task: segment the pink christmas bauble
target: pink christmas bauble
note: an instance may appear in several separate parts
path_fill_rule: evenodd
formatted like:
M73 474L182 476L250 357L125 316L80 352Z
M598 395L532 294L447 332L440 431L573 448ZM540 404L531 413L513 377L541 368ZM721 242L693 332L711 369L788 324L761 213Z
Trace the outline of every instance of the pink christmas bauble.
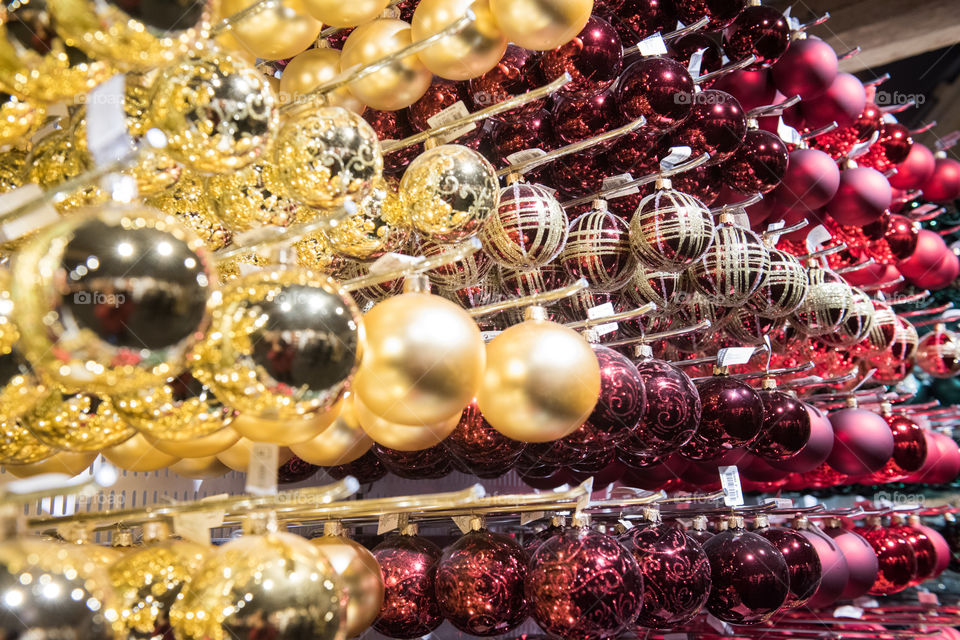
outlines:
M937 158L932 174L919 187L923 192L925 199L936 202L948 202L960 197L960 162L951 158Z
M905 190L918 189L933 175L935 169L936 161L932 151L924 145L915 142L910 149L906 159L896 166L897 172L887 179L894 188Z
M916 276L909 278L910 282L919 287L932 290L939 290L948 287L960 274L960 261L955 253L949 250L944 252L936 266L928 271Z
M779 186L772 191L769 197L775 198L785 209L795 209L803 212L815 210L827 204L838 191L840 183L840 172L835 161L827 154L816 149L796 149L789 154L788 166Z
M742 70L734 72L719 79L713 83L711 87L731 94L739 101L743 109L747 111L763 106L775 104L777 93L769 71L764 69L756 71Z
M793 40L782 57L771 69L772 79L779 92L786 96L800 95L803 100L808 100L816 97L828 89L838 74L838 60L836 54L831 46L819 38L808 36L801 39Z
M882 468L894 454L894 438L889 426L883 417L871 411L857 408L849 408L831 413L829 417L835 436L834 446L827 460L829 466L842 473L855 476L872 473Z
M934 232L927 229L922 229L918 232L916 248L910 257L897 263L898 270L907 278L921 278L928 272L936 268L943 259L943 257L949 250L941 236Z
M863 226L877 221L890 205L892 198L892 191L886 178L877 170L866 167L859 167L841 171L839 187L836 194L826 205L825 212L842 225Z
M825 92L810 100L804 100L800 105L806 127L812 130L825 126L835 121L841 127L852 125L867 105L865 87L854 75L847 73L839 73Z
M772 466L794 473L804 473L811 471L825 462L829 456L834 446L834 431L829 419L826 414L814 406L804 404L810 420L810 434L806 444L794 455L784 460L770 462Z
M842 528L838 525L828 527L823 530L839 547L847 563L849 577L847 583L840 596L841 600L851 600L866 594L873 585L876 579L878 570L878 562L877 555L870 543L859 534L851 530Z
M939 484L951 482L956 479L960 471L960 449L955 441L950 437L941 433L934 433L933 436L937 443L940 455L940 458L935 469L929 477L927 481L931 483Z
M814 548L819 558L821 566L821 581L813 595L807 602L807 606L811 609L827 607L835 603L843 592L849 579L849 571L846 560L840 547L832 538L810 528L798 530Z

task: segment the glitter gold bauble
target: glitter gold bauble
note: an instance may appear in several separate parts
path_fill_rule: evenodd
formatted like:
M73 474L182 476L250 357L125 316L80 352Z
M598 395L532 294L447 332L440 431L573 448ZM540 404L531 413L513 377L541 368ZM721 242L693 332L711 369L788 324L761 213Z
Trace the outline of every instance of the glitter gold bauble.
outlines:
M20 337L24 354L41 377L69 388L111 394L158 386L184 368L186 353L208 326L207 300L217 285L202 241L171 217L141 205L113 205L70 216L44 229L17 256L13 269L12 293L16 325L32 327Z
M259 58L267 60L288 59L307 49L316 41L322 27L321 23L309 13L304 0L279 0L278 2L257 8L253 13L238 20L231 26L231 33L244 47ZM221 0L219 12L220 17L225 18L241 12L254 4L254 0Z
M190 57L163 69L153 85L148 120L151 126L161 129L167 136L166 153L190 169L203 173L228 173L252 164L266 149L276 134L279 125L278 112L279 100L263 74L250 64L222 53L210 53Z
M490 5L498 23L509 41L523 48L544 51L557 48L573 39L585 26L593 9L593 0L491 0Z
M19 349L20 333L12 319L13 303L9 290L10 272L4 268L0 273L0 423L10 423L15 421L49 393L48 387L40 382L34 371Z
M355 260L365 261L374 260L389 252L399 251L409 240L411 234L404 218L404 210L397 193L383 180L379 179L375 182L371 191L356 203L357 209L355 213L339 221L337 225L326 232L326 237L331 247L337 254Z
M431 83L433 75L416 55L409 55L391 63L385 67L349 85L351 93L370 108L386 111L392 111L408 107L423 96ZM341 69L348 69L358 65L364 67L413 44L412 31L409 24L399 19L380 18L359 26L347 37L342 50Z
M333 422L339 413L342 400L326 411L300 418L266 419L240 414L232 424L232 428L241 436L256 442L270 442L280 445L288 446L297 443L309 441L325 431Z
M935 325L933 329L919 340L916 350L916 364L926 373L935 378L951 378L960 374L960 337L952 331L947 330L944 325Z
M475 285L482 281L492 269L494 263L483 251L477 251L450 264L427 270L426 274L434 284L440 287L454 290ZM420 244L420 253L425 256L441 255L451 250L451 246L428 241Z
M100 2L89 0L48 0L58 34L93 58L109 60L122 70L147 70L181 58L208 36L213 1L189 2L182 0L162 0L133 4L112 0Z
M811 266L808 270L808 285L807 294L803 302L790 316L791 325L806 336L821 336L834 331L846 317L853 303L853 291L843 278L833 272L817 266Z
M302 239L293 244L298 264L307 269L323 273L338 273L347 259L336 252L326 234L320 230L309 234Z
M59 130L46 136L32 147L26 165L26 181L39 185L43 190L50 190L62 183L77 177L91 168L88 155L76 145L69 131ZM106 196L99 186L88 185L77 189L64 198L57 201L54 206L61 212L67 212L82 206L100 203L106 200Z
M747 302L746 307L753 313L766 318L784 318L800 306L806 295L808 285L806 269L796 257L783 251L768 248L769 265L757 289Z
M890 305L883 301L873 300L874 311L873 320L862 345L863 349L869 352L880 352L885 350L893 344L900 322Z
M73 452L61 451L39 462L21 465L5 464L4 469L15 477L23 478L52 473L66 475L72 477L77 475L88 469L99 454L95 452Z
M223 289L221 302L214 308L210 332L191 354L191 367L194 375L228 405L250 416L271 420L300 419L328 411L335 405L350 382L357 365L358 353L363 338L359 312L350 296L327 276L294 268L255 272L231 281Z
M461 416L462 411L437 423L429 424L410 424L398 423L387 420L375 414L358 399L354 404L357 417L363 430L375 443L397 451L420 451L437 445L449 436L456 428Z
M566 243L558 259L572 278L585 278L590 285L591 290L607 292L622 289L638 269L630 248L628 224L621 218L608 211L606 203L602 200L595 202L591 210L574 219L570 224Z
M341 28L362 25L379 17L390 4L389 0L357 0L353 2L345 3L338 0L305 0L308 11L323 24Z
M346 636L350 638L358 636L368 628L379 613L384 595L384 583L379 564L371 552L357 542L343 536L325 535L310 541L326 558L340 578L345 593L346 603Z
M407 168L400 182L400 192L411 223L426 239L444 243L454 243L476 235L487 218L493 214L499 202L499 187L496 171L483 155L466 146L447 144L430 149L416 157Z
M291 197L311 207L330 208L341 206L348 197L356 202L370 193L383 171L383 159L378 138L371 126L357 114L341 107L321 107L316 109L302 110L289 116L280 131L274 149L274 161L279 170L279 176Z
M13 148L0 153L0 193L5 193L23 185L27 157L27 152L18 148Z
M40 441L18 420L7 420L0 423L0 464L10 464L21 465L37 463L47 459L54 455L56 449Z
M636 256L643 265L653 270L682 271L704 255L713 241L714 235L713 217L705 206L693 196L671 189L668 181L662 181L655 192L643 198L630 221L630 241Z
M688 272L692 282L711 304L729 307L739 306L748 300L757 289L769 268L769 254L760 237L754 232L731 223L722 223L715 228L714 241L701 258L692 264Z
M852 291L853 296L852 303L846 316L834 331L819 336L820 340L829 345L837 347L851 347L858 344L865 339L871 330L875 311L872 300L865 292L853 286Z
M521 182L514 182L501 190L496 211L489 216L481 228L479 235L484 251L496 262L505 267L525 270L545 265L554 259L563 248L567 240L568 222L566 214L553 195L538 185L533 185Z
M684 292L680 285L681 273L675 272L650 270L643 266L637 265L627 285L621 290L622 294L630 304L636 307L652 302L657 305L656 316L667 316L678 308Z
M204 242L209 250L219 250L231 242L232 234L216 216L212 203L206 191L204 180L193 172L184 172L172 187L146 199L145 202L165 213L175 216L198 235Z
M255 637L254 633L264 631L274 640L336 640L343 637L346 607L342 600L342 587L336 573L322 554L307 540L287 532L274 532L263 535L247 535L230 541L212 553L184 591L184 597L171 606L170 619L178 640L226 640L230 638Z
M170 440L165 440L146 435L149 442L159 450L179 458L206 457L218 454L230 448L239 441L240 435L230 427L226 427L208 435L184 441Z
M431 37L463 16L468 11L472 11L477 18L458 34L447 36L419 53L419 58L429 70L440 77L452 80L467 80L478 77L496 66L506 51L507 41L490 8L490 0L421 0L417 5L411 22L413 41L419 41Z
M45 117L45 111L43 107L27 99L18 97L4 92L0 92L0 145L7 145L16 143L27 137L42 125Z
M332 80L341 73L341 51L328 47L319 47L305 51L295 56L283 69L278 92L283 104L300 103L310 99L306 97L313 89ZM342 107L359 114L364 112L366 106L350 92L347 86L323 94L327 105ZM337 6L345 8L359 3L345 4L337 1ZM316 1L307 0L308 7ZM382 0L375 0L379 5Z
M576 332L552 321L537 319L542 316L535 308L528 311L528 319L503 331L487 344L487 365L477 400L478 407L491 426L507 437L524 442L549 442L568 435L580 427L594 409L600 393L600 368L591 346Z
M86 640L122 640L126 638L119 614L120 608L112 590L107 575L81 547L25 538L0 543L0 591L3 595L3 605L0 609L0 638L82 638Z
M365 314L366 342L364 356L353 385L357 404L361 403L374 414L390 422L407 425L433 425L447 420L461 412L476 394L483 374L485 362L484 344L479 329L470 316L457 305L438 296L419 292L408 292L382 301Z
M222 463L214 454L210 456L195 458L184 458L173 464L168 468L179 476L194 479L211 479L221 477L231 472L231 469Z
M305 442L291 445L291 451L305 462L321 466L335 466L349 463L359 458L369 450L373 442L362 429L356 414L353 401L354 395L348 392L341 403L339 415L330 426L314 438Z
M22 422L41 441L53 447L73 452L86 452L97 451L123 442L134 436L136 432L119 417L108 398L85 393L68 395L54 392L38 403L36 407L22 418Z
M285 192L285 188L279 179L279 171L274 165L260 160L238 171L210 177L207 182L207 195L217 216L232 231L245 231L266 226L285 226L297 222L303 222L316 215L297 202L290 199Z
M234 445L215 455L221 462L232 470L246 473L248 469L252 448L256 443L246 438L240 438ZM285 447L281 447L279 451L278 465L282 466L294 456L291 450Z
M103 449L102 454L106 459L121 469L134 472L144 472L155 471L166 467L176 462L180 458L165 453L156 448L141 434L137 433L122 443Z

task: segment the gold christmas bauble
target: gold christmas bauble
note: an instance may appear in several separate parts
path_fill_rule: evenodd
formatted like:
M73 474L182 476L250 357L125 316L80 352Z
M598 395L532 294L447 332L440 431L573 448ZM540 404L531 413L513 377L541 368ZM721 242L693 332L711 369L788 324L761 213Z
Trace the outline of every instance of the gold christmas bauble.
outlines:
M477 398L478 407L491 426L507 437L523 442L548 442L564 437L580 427L593 410L600 394L600 368L591 346L576 332L552 321L537 319L537 310L529 310L528 319L503 331L487 344L487 366Z
M266 226L287 226L293 223L307 221L316 214L287 196L285 188L279 178L279 171L274 165L262 159L244 168L227 174L211 176L206 183L208 197L218 218L232 231L245 231Z
M182 477L194 479L209 479L221 477L231 472L231 469L222 463L214 454L210 456L195 458L184 458L173 464L168 468L173 472Z
M363 430L356 415L352 393L348 392L341 403L339 415L329 427L311 440L291 445L291 451L300 458L309 463L321 466L334 466L346 464L359 458L369 450L373 442Z
M355 403L356 415L363 430L374 442L387 448L399 451L420 451L435 446L444 440L456 429L462 414L462 410L439 422L431 424L406 424L389 421L375 414L358 399Z
M283 69L278 92L281 100L285 104L304 102L312 98L305 97L315 88L332 80L341 73L341 51L328 47L319 47L302 52L294 57ZM342 107L359 114L364 113L365 105L359 100L345 86L323 94L327 105ZM346 9L361 2L347 4L338 2L337 6ZM318 0L307 0L308 8ZM376 0L377 4L381 4L383 0Z
M221 462L232 470L245 473L248 468L252 449L255 444L253 441L245 438L240 438L234 445L215 455ZM293 457L293 453L287 447L280 447L278 463L281 466Z
M322 27L321 22L309 14L304 0L280 0L264 7L258 7L252 14L237 21L231 27L231 31L236 40L259 58L267 60L275 60L292 58L312 45L318 37ZM221 0L219 15L224 18L240 12L254 4L254 0Z
M196 458L212 456L225 451L238 442L240 435L230 427L226 427L208 435L181 441L159 439L149 435L146 436L153 446L159 450L179 458Z
M784 318L798 308L806 296L808 286L806 269L796 257L783 251L772 248L768 249L769 265L757 289L747 302L746 307L753 313L766 318Z
M490 0L490 5L497 22L508 40L521 47L534 50L545 51L559 47L573 39L585 26L593 9L593 0Z
M205 331L209 321L207 302L217 283L202 241L173 218L144 206L114 204L65 218L41 231L15 258L11 292L14 303L14 319L19 327L32 327L21 335L22 350L40 376L69 389L113 394L160 385L185 367L186 352Z
M49 393L48 387L40 382L31 366L19 350L20 333L12 318L14 304L9 290L10 282L10 271L3 268L0 272L0 423L13 423Z
M477 326L469 315L457 305L441 297L425 293L410 292L387 299L377 304L365 314L366 342L364 356L353 385L357 400L374 414L390 422L407 425L435 425L460 413L476 394L483 374L486 359L483 340Z
M391 111L402 109L414 103L424 95L431 84L433 75L415 54L400 59L365 77L349 84L349 89L359 100L373 109ZM349 69L355 66L367 66L412 44L412 31L409 24L399 19L380 18L359 26L352 32L344 43L341 64L341 69Z
M99 454L95 452L76 452L61 451L46 459L32 464L18 465L7 464L3 466L5 470L16 477L23 478L46 474L61 474L73 477L88 469Z
M390 3L389 0L358 0L354 2L346 3L335 0L305 0L307 10L316 18L326 25L343 28L361 25L375 19L381 15Z
M820 340L828 345L840 347L851 347L860 343L866 338L871 330L875 312L873 302L867 294L859 288L852 287L853 298L852 303L847 314L844 319L833 332L828 333L818 336Z
M27 159L27 154L24 150L13 148L0 153L0 193L5 193L21 186L22 187Z
M37 463L47 459L54 455L56 449L40 441L18 420L7 420L0 423L0 464L13 464L20 465Z
M843 278L832 271L816 266L811 266L808 270L808 281L807 294L804 300L790 316L791 325L802 334L813 337L822 336L836 330L846 317L853 304L853 292L850 286Z
M363 336L360 314L349 294L328 276L298 269L278 269L255 272L231 281L224 286L220 303L213 310L211 330L190 356L192 373L226 404L249 416L271 420L302 419L329 411L341 397L353 377Z
M466 146L447 144L430 149L416 157L407 168L400 182L400 193L411 223L426 239L443 243L457 242L476 235L484 223L496 210L500 200L499 186L496 171L483 155Z
M355 260L372 261L390 252L399 251L409 240L411 234L404 216L405 212L399 196L383 179L376 181L370 193L357 202L357 211L326 232L326 237L332 249L341 256Z
M35 408L22 418L23 424L41 441L53 447L73 452L87 452L96 451L122 443L134 436L136 432L119 417L108 398L84 393L67 395L55 391L38 403Z
M167 135L166 153L194 171L215 174L235 171L251 164L262 155L276 134L279 124L278 107L279 100L263 74L250 64L222 53L209 53L190 57L163 69L153 85L148 122Z
M310 541L326 558L340 578L345 593L346 603L346 636L350 638L358 636L370 626L379 613L384 595L384 583L379 564L371 552L358 543L344 536L323 535Z
M644 197L630 221L630 238L633 251L642 265L653 270L661 271L682 271L701 258L712 244L714 237L713 217L705 206L694 197L669 188L669 181L659 183L654 193Z
M751 230L729 223L722 223L715 228L714 241L701 258L692 264L688 271L689 279L710 304L728 307L737 307L747 301L757 289L770 266L769 253L759 236Z
M226 543L211 554L178 601L171 608L170 619L179 640L225 640L229 638L253 637L267 632L272 640L336 640L343 637L346 612L340 580L328 561L309 541L287 532L274 532L263 535L246 535Z
M525 270L543 266L552 261L564 248L568 234L568 220L566 214L553 195L542 187L521 182L514 182L501 189L495 211L489 215L480 230L479 235L484 250L495 262L504 267Z
M293 246L298 264L307 269L323 273L334 274L338 272L346 261L344 257L337 253L324 232L318 231L309 234L302 239L295 242Z
M16 143L28 137L43 124L45 116L45 109L40 105L27 99L0 92L0 145L7 145ZM2 49L2 37L0 37L0 49Z
M592 292L612 292L623 288L637 270L637 264L629 245L629 230L626 221L609 211L605 200L594 201L590 210L577 217L570 223L566 243L557 259L572 278L585 278Z
M286 446L311 440L326 430L333 422L339 413L342 400L326 411L300 418L266 419L240 414L232 424L232 428L241 436L257 442L270 442Z
M411 23L413 40L418 41L432 37L471 10L477 18L458 34L445 37L418 54L419 58L429 70L438 76L452 80L466 80L478 77L496 66L506 51L507 40L490 8L490 0L422 0L417 4Z
M91 168L88 154L77 146L69 131L59 130L48 135L33 145L26 163L26 181L36 184L45 190L51 190L64 182L76 178ZM54 205L61 213L71 211L79 207L105 202L107 195L96 185L87 185L77 189L64 198L56 201Z
M205 181L195 173L185 171L172 187L145 199L145 203L165 213L174 216L191 229L201 238L209 250L214 251L225 247L232 239L232 234L216 216L213 204L206 190Z
M626 286L621 290L626 299L635 307L639 307L651 302L657 305L655 315L659 317L665 317L677 310L685 293L681 286L682 273L652 270L638 264Z
M102 453L105 458L119 468L134 472L144 472L155 471L169 466L177 461L178 457L164 453L155 447L142 434L138 433L123 442L103 449Z

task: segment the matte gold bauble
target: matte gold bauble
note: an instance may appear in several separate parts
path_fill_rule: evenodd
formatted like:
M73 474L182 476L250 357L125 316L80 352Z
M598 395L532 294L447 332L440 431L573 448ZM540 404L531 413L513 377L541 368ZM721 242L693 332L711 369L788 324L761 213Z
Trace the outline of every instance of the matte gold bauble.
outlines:
M45 190L51 190L62 183L77 177L91 168L88 155L76 145L69 131L61 130L51 133L33 145L26 163L26 181L36 184ZM104 202L108 196L96 185L88 185L77 189L64 198L56 201L53 205L61 212L68 212L80 207Z
M375 414L361 402L357 400L354 405L358 419L363 430L377 444L399 451L419 451L435 446L447 438L456 429L463 411L461 411L442 421L431 424L406 424L389 421Z
M600 390L600 370L597 359L589 345L577 332L551 321L535 319L536 315L528 312L528 319L503 331L487 344L487 366L477 398L478 407L491 426L511 439L527 442L549 442L563 437L574 431L587 419L597 402Z
M228 52L232 55L240 58L253 65L257 64L257 56L245 45L238 41L230 30L223 30L214 38L214 42L223 50Z
M342 638L346 612L339 578L324 556L307 540L287 532L276 532L263 535L247 535L230 541L212 553L171 609L170 619L178 640L224 640L228 638L255 637L251 630L270 630L272 640L335 640Z
M340 255L351 259L363 261L374 260L390 252L400 251L409 240L411 234L404 215L405 211L399 196L383 179L376 181L372 191L358 202L356 212L338 223L336 227L325 233L332 249Z
M287 196L285 188L279 178L278 169L272 164L261 160L238 171L227 174L211 176L207 182L207 194L217 216L232 231L245 231L266 226L287 226L296 222L304 222L316 215Z
M333 422L339 413L342 400L327 411L301 418L267 419L249 416L241 413L232 424L232 428L241 436L257 442L270 442L280 445L287 446L311 440L326 430Z
M136 432L119 417L108 398L85 393L68 395L55 392L50 394L22 419L23 423L41 441L53 447L74 452L86 452L97 451L124 442L134 436Z
M47 474L61 474L73 477L88 469L99 454L95 452L73 452L61 451L42 461L35 463L23 465L6 464L4 467L6 471L19 478L24 478Z
M206 302L217 284L202 241L172 217L141 205L113 205L69 216L43 230L18 254L13 267L12 297L16 324L32 330L22 332L21 342L24 353L40 376L68 388L112 394L160 385L185 367L186 352L206 330L209 320Z
M341 397L357 368L358 352L363 338L359 311L347 292L327 276L297 269L278 269L255 272L231 281L223 288L221 301L213 311L211 330L191 355L191 367L194 375L228 405L249 416L273 420L302 419L329 411Z
M813 337L821 336L834 331L844 320L853 304L853 290L843 278L832 271L816 266L811 266L808 270L808 281L807 294L804 300L790 316L791 325L802 334Z
M45 111L43 107L26 99L9 94L0 92L0 145L6 145L16 143L27 137L42 125L45 117Z
M339 0L305 0L307 10L316 18L326 25L343 28L356 26L364 24L379 17L390 3L389 0L357 0L353 2L346 3Z
M428 150L414 159L405 171L400 183L400 193L412 224L426 239L444 243L457 242L477 234L483 224L497 208L500 201L500 192L496 171L481 153L462 145L448 144Z
M181 441L160 439L147 435L147 439L159 450L179 458L207 457L218 454L230 448L240 439L240 435L230 427L226 427L206 436L198 437L194 439Z
M124 640L126 636L119 614L120 608L105 571L79 546L54 543L24 537L0 544L0 591L3 595L3 605L0 609L0 638L74 638L86 640Z
M142 434L138 433L122 443L103 449L102 453L105 458L119 468L134 472L147 472L159 470L176 462L180 458L165 453L155 448Z
M216 457L226 466L235 471L246 472L249 465L251 452L253 447L256 443L251 440L244 438L240 438L236 443L227 449L217 454ZM282 466L293 457L292 451L285 447L280 447L278 464Z
M426 293L409 292L387 299L375 305L364 317L367 341L363 359L353 386L357 401L386 421L407 425L435 425L460 413L476 394L482 378L485 364L484 343L477 325L463 309L446 299Z
M410 55L394 62L364 78L349 84L350 90L360 101L374 109L392 111L408 107L424 95L431 84L433 75L416 55ZM412 44L412 31L409 24L401 20L381 18L358 27L349 36L344 44L340 68L347 69L356 66L367 66Z
M497 22L508 40L521 47L534 50L545 51L557 48L573 39L585 26L593 9L593 0L490 0L490 5Z
M251 65L220 52L189 57L163 69L153 86L148 121L167 135L166 153L190 169L203 173L225 173L235 171L253 163L265 150L276 134L279 125L278 112L279 100L263 74Z
M328 47L319 47L302 52L294 57L283 69L278 92L281 100L284 104L299 103L311 99L304 97L317 87L330 81L340 74L341 51ZM360 101L345 86L323 94L327 105L345 108L362 115L366 106ZM338 7L348 8L357 3L346 3L337 2ZM307 0L308 7L313 3ZM375 0L379 4L382 0Z
M168 468L173 472L182 477L194 479L211 479L221 477L231 472L231 469L222 463L214 454L210 456L195 458L184 458L173 464Z
M237 21L231 27L231 31L237 40L259 58L267 60L287 59L295 56L312 45L319 35L323 24L308 13L304 0L282 0L263 7L259 7L252 14ZM219 15L224 18L244 10L254 4L254 0L221 0Z
M18 420L7 420L0 423L0 464L15 464L20 465L37 463L47 459L54 455L57 450L40 441Z
M324 555L340 578L345 592L347 606L346 617L346 636L350 638L358 636L368 628L379 613L384 598L384 583L379 564L373 554L359 543L344 536L325 536L310 540L312 544Z
M373 442L360 425L353 402L354 395L348 392L341 403L339 415L329 427L313 439L290 446L292 452L306 462L320 466L335 466L349 463L359 458L369 450Z
M232 240L232 234L217 217L207 192L204 180L193 172L184 172L172 187L146 199L147 204L165 213L175 216L184 224L190 228L202 239L209 250L214 251L225 247Z
M445 37L418 54L419 58L429 70L438 76L452 80L466 80L478 77L496 66L506 51L507 40L491 10L489 0L421 0L417 5L411 22L413 41L419 41L431 37L463 16L468 11L472 11L477 18L458 34Z

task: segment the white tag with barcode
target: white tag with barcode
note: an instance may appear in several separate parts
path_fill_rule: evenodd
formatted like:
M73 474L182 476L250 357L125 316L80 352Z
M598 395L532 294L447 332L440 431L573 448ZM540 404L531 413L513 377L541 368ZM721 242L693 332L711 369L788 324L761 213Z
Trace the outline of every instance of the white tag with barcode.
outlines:
M793 499L788 498L777 497L779 498L773 498L773 500L776 505L776 507L780 509L791 508L793 507Z
M754 354L755 347L729 347L718 350L717 359L717 364L722 367L741 365L747 363Z
M670 148L667 156L660 160L660 166L662 170L667 170L672 169L689 159L692 153L691 147L687 146L676 146Z
M427 119L427 123L433 128L439 127L468 116L469 112L462 100L460 100ZM476 129L476 123L470 123L435 137L442 144L450 142L475 129Z
M845 618L862 619L864 612L863 608L851 605L843 605L834 609L833 616L836 618Z
M785 220L780 220L772 223L767 226L768 237L771 245L775 246L779 240L781 234L777 233L771 233L779 230L784 228L786 224Z
M727 506L740 506L744 504L744 500L739 473L737 466L732 465L730 466L722 466L718 468L721 481L722 489L724 493L724 504Z
M615 311L611 302L608 302L594 307L588 308L587 313L588 318L592 320L598 319L614 315ZM615 331L618 329L618 324L615 322L596 325L592 328L599 337Z
M667 49L664 41L662 35L658 32L644 39L637 44L637 49L642 56L661 56L667 54Z
M694 52L691 56L690 61L688 64L688 72L694 80L698 79L701 73L703 57L706 50L704 47Z
M809 253L815 252L821 248L823 244L832 239L832 237L829 231L822 224L816 226L808 232L806 239L806 247Z
M784 121L782 116L778 116L777 134L785 144L796 146L802 142L802 137L798 130L791 126L787 125Z
M274 443L254 443L251 449L246 481L246 492L255 495L273 495L277 493L277 472L279 465L279 446Z
M87 95L85 118L86 125L87 145L94 162L99 166L107 165L118 161L131 153L134 147L132 139L127 129L127 120L124 108L125 86L125 75L118 74L93 89Z
M612 190L628 184L635 179L630 173L625 173L617 175L605 177L603 180L601 189L604 191ZM617 192L618 197L640 193L638 186L634 186Z
M384 274L396 271L404 270L422 262L425 258L421 256L413 256L391 252L382 256L373 262L368 269L368 273L373 274Z
M377 534L381 535L397 529L399 525L399 514L395 513L389 513L387 514L383 514L379 517Z
M7 242L24 236L32 232L51 224L61 217L53 206L41 200L43 193L42 189L36 184L27 184L0 195L0 214L8 213L31 201L39 201L37 205L28 213L11 220L0 225L0 242Z
M537 148L531 148L517 151L506 156L507 163L510 165L515 165L545 156L547 151Z
M522 512L520 515L520 522L521 526L534 522L546 517L546 513L542 511L532 511L530 512Z

